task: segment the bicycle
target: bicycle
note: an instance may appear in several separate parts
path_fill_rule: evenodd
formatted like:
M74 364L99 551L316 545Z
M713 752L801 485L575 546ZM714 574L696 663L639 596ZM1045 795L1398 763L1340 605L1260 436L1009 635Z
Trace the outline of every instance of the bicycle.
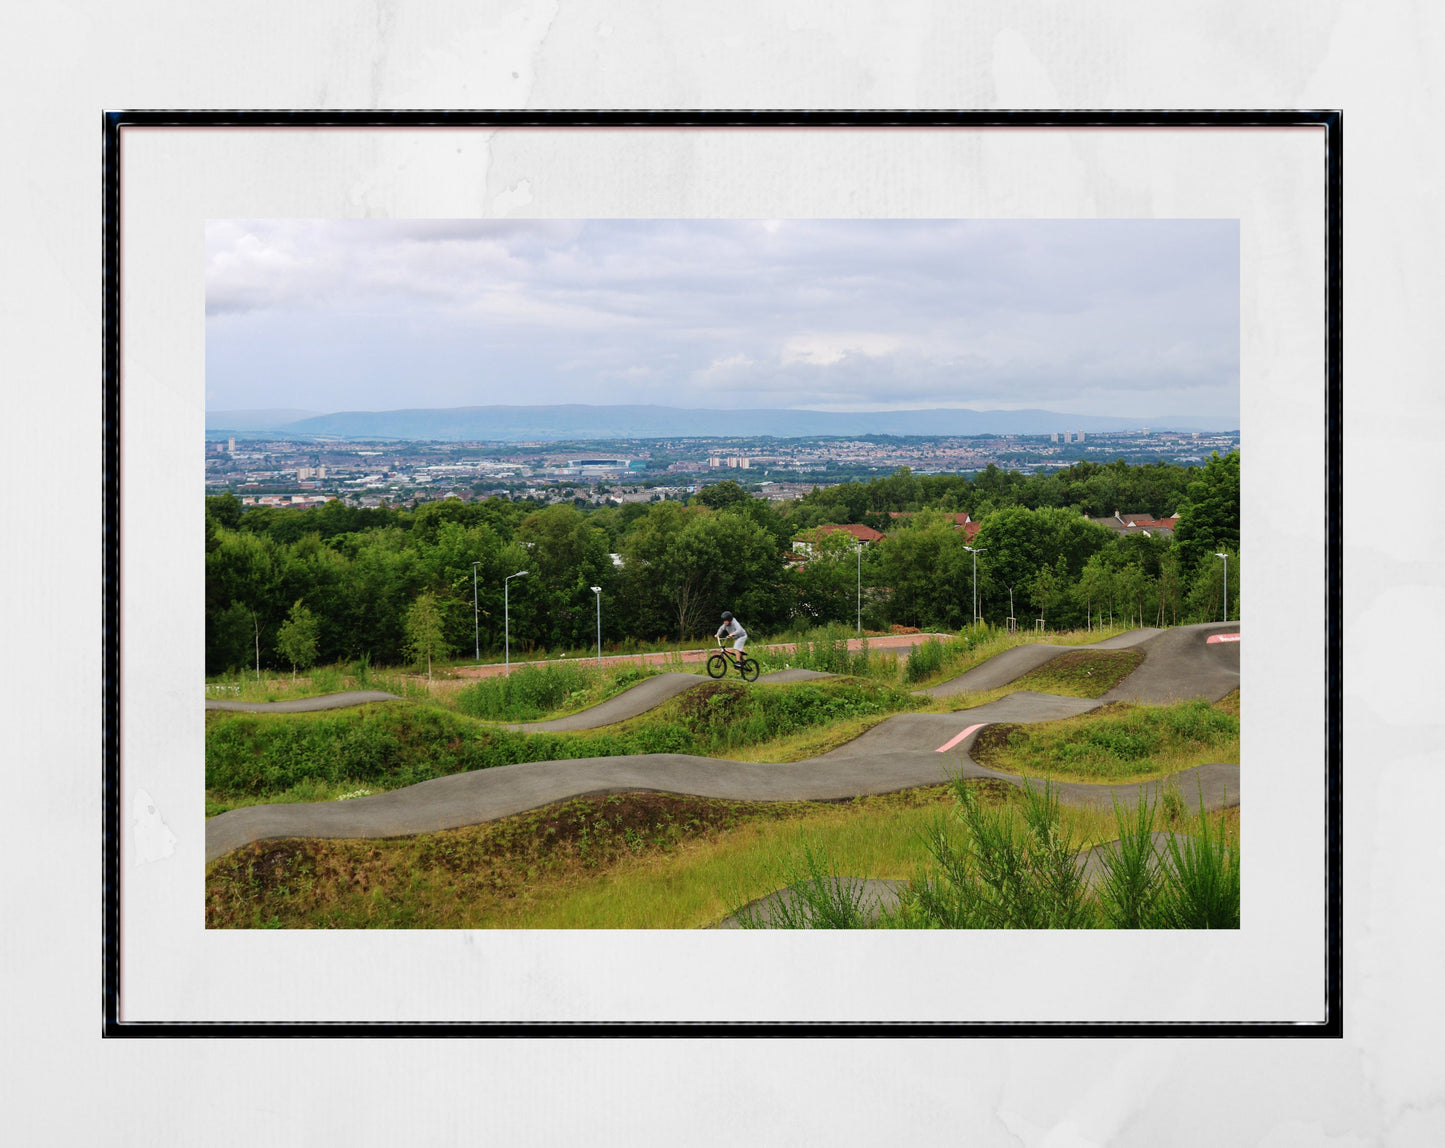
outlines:
M744 681L749 682L756 680L760 672L759 663L753 658L743 653L740 659L736 661L723 652L724 648L721 640L718 641L719 650L710 656L706 665L706 670L710 677L717 679L725 677L729 665L735 665Z

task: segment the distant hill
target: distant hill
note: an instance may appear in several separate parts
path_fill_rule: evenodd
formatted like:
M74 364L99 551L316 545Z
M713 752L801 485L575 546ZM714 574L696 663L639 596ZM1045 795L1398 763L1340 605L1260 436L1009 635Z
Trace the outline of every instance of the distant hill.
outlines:
M308 418L318 417L319 412L301 409L266 409L252 410L207 411L205 421L207 432L246 432L274 430Z
M1042 410L982 411L949 408L877 412L827 412L793 409L710 410L636 405L609 406L572 404L549 406L484 406L322 414L283 411L207 412L207 432L267 431L294 437L392 439L407 441L532 441L630 438L855 436L873 434L916 435L1039 434L1069 430L1096 433L1139 429L1146 425L1155 430L1206 431L1238 429L1238 421L1183 416L1148 419L1060 414Z

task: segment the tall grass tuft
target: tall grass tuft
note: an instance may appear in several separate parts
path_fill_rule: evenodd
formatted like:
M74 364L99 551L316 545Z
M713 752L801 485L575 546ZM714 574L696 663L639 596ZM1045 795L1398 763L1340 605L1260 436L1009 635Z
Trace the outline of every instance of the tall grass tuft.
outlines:
M844 627L834 625L814 630L797 640L794 651L788 658L790 666L847 676L865 677L889 682L896 681L897 669L894 659L872 655L866 637L861 641L857 650L850 650L849 643L856 635Z
M932 826L927 844L937 870L914 880L903 893L897 922L905 927L944 928L1077 928L1092 925L1094 914L1076 859L1078 845L1062 824L1058 798L1050 785L1022 789L1021 824L1008 807L983 807L970 787L960 778L954 783L958 807L954 825L940 819ZM955 833L955 825L964 829L961 837Z
M785 857L779 862L774 879L781 891L736 908L733 914L741 928L814 928L853 929L867 927L869 920L864 907L864 886L861 880L840 873L835 863L816 847L807 835L801 837L801 856Z
M1208 816L1203 809L1202 786L1195 833L1184 837L1173 835L1168 840L1168 862L1163 891L1157 910L1157 927L1188 929L1234 929L1240 926L1241 881L1238 851L1223 829L1211 830Z
M1120 837L1101 851L1102 875L1090 880L1074 832L1065 823L1057 796L1049 785L1023 787L1013 802L994 807L982 805L972 788L960 778L953 783L957 805L952 817L936 818L922 833L932 865L901 889L898 909L880 914L877 926L899 928L996 929L1170 928L1175 929L1238 928L1240 919L1240 875L1237 849L1201 806L1189 833L1170 834L1162 851L1155 843L1156 806L1142 794L1132 811L1113 807ZM751 928L868 927L872 922L847 908L861 891L860 878L840 878L834 865L805 842L801 860L786 870L793 899L764 899L771 912L753 914ZM749 910L733 908L741 918Z
M1131 813L1123 809L1116 798L1113 804L1121 835L1118 840L1103 847L1100 855L1104 872L1097 891L1105 927L1120 929L1148 928L1154 922L1156 907L1164 882L1154 843L1153 830L1156 806L1146 798L1141 786L1138 800Z

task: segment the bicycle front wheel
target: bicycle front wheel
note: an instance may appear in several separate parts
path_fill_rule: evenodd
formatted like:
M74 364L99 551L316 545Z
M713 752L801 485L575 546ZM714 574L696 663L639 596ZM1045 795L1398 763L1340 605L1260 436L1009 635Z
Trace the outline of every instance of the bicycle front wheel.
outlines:
M755 659L749 658L745 658L739 668L741 676L745 681L750 682L756 680L760 672L760 668L759 664Z
M715 653L707 660L706 671L711 678L721 678L726 674L728 666L728 659L722 653Z

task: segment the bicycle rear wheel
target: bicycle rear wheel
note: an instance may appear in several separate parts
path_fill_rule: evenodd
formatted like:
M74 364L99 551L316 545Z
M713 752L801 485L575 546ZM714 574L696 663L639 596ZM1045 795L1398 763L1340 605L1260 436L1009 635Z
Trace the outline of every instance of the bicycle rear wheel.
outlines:
M715 653L708 660L706 664L706 671L711 678L721 678L726 674L728 666L728 659L722 653Z
M759 662L750 657L746 657L742 662L739 668L741 676L745 681L750 682L754 681L759 676L760 670Z

